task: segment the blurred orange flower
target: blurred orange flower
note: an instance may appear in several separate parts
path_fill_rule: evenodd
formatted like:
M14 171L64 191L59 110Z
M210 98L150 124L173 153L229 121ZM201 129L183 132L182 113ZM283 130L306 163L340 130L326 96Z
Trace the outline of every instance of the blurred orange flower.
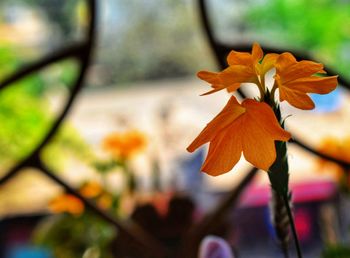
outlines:
M328 137L323 140L319 149L320 152L325 154L343 161L350 162L350 136L342 139L340 139L333 137ZM323 168L324 168L334 176L336 180L341 180L345 174L345 170L340 166L335 163L327 161L322 159L319 163L322 169Z
M138 152L144 149L146 145L147 141L145 135L138 131L128 131L123 133L117 132L111 134L104 138L103 143L103 148L115 156L123 159L127 159Z
M231 51L227 58L228 68L218 73L205 71L201 71L196 75L201 79L210 83L213 89L210 91L203 94L204 95L210 94L226 88L229 92L233 92L239 88L241 83L255 83L258 87L261 93L265 92L264 79L266 73L273 68L275 62L278 57L278 54L271 53L264 56L262 49L258 43L254 43L252 49L252 53L244 52Z
M256 167L267 171L276 159L276 151L274 141L288 141L291 136L288 132L282 129L274 114L273 110L265 103L249 99L244 100L240 105L233 95L227 104L224 108L204 129L190 145L187 149L190 153L205 143L210 142L208 155L201 169L203 171L214 176L220 175L229 171L234 167L239 160L242 152L245 158Z
M308 93L326 94L334 90L337 85L337 76L324 77L314 76L317 73L325 73L322 64L304 60L299 62L295 59L293 55L289 53L283 53L278 58L275 64L276 69L275 82L279 90L280 101L286 100L288 103L297 108L306 110L313 109L315 105L311 99L307 94Z
M69 213L73 215L81 215L84 211L84 205L81 201L81 200L70 194L62 194L51 201L49 205L49 208L52 212L57 213L61 213L65 212Z
M99 198L98 197L97 203L100 208L105 209L109 209L111 206L113 202L113 199L111 195L107 193L102 194Z
M100 195L103 190L101 186L98 182L87 182L80 188L80 192L84 197L91 198L98 197L96 196Z

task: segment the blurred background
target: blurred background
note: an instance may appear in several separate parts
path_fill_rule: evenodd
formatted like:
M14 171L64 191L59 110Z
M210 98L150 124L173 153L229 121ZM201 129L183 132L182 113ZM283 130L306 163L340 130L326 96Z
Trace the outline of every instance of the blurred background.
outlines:
M89 69L84 88L78 97L58 133L42 152L41 157L47 166L63 179L104 209L123 219L131 217L147 228L142 208L151 204L158 219L169 217L164 227L171 228L172 207L185 207L190 215L188 223L195 223L216 206L251 168L243 159L233 171L217 178L210 177L199 172L206 150L202 149L193 154L186 153L186 147L212 117L220 111L230 96L225 92L199 98L210 86L195 77L199 70L218 70L217 63L203 30L199 15L198 3L193 0L142 0L98 0L98 28L93 62ZM118 233L105 221L88 211L80 201L64 193L63 189L34 169L27 169L0 188L0 256L5 258L38 257L124 257L110 246L117 246ZM255 41L263 45L295 51L305 51L346 79L350 80L350 3L344 0L209 0L208 4L209 16L216 36L221 42L250 44ZM290 149L290 169L297 230L300 236L305 257L335 257L332 252L343 252L349 258L348 235L349 218L345 209L350 206L348 198L350 179L347 171L337 165L323 160L291 144ZM82 40L88 23L87 8L83 0L1 0L0 5L0 82L23 66L39 60L46 55ZM78 64L71 58L51 65L0 91L0 175L31 153L55 120L69 96L70 88L78 74ZM283 115L287 118L287 129L317 150L350 162L350 115L349 92L340 87L327 96L313 96L317 108L312 111L299 111L283 104ZM240 257L283 257L277 246L269 213L269 187L266 174L261 171L241 196L238 207L230 211L223 225L230 225L218 231L230 242ZM156 238L169 241L169 233L173 242L185 231L186 226L180 233L158 231Z

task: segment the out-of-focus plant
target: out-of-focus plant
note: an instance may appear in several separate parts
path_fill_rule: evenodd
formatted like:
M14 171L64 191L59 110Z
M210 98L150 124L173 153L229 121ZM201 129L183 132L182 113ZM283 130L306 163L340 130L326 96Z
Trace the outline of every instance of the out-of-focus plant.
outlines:
M0 132L0 150L7 150L2 152L0 159L2 166L7 166L29 154L32 149L38 144L45 134L52 123L54 114L50 110L50 105L46 96L52 88L63 85L68 85L72 80L76 74L76 67L74 62L67 61L63 63L51 66L42 72L31 75L0 92L0 119L1 123ZM87 147L84 141L72 127L65 125L46 151L44 155L46 157L45 161L56 168L62 165L66 153L70 156L73 152L77 157L82 153L86 153ZM14 48L5 44L0 44L0 81L13 72L21 65L21 60Z
M92 252L99 257L112 257L111 245L117 234L115 228L85 208L83 203L77 198L72 195L63 193L52 200L49 204L50 211L58 214L49 218L38 227L33 237L35 243L41 245L45 246L51 249L55 258L80 257L87 255ZM124 132L115 132L108 135L102 140L102 147L106 154L107 158L96 158L91 164L95 169L100 179L99 181L91 181L83 182L79 187L79 191L81 195L93 202L99 207L112 215L117 216L121 214L121 202L131 197L137 186L135 177L130 167L130 163L136 155L145 149L147 140L144 134L135 130L131 130ZM109 183L106 177L111 173L122 173L126 183L117 191L110 190Z
M110 252L109 245L116 234L115 228L105 221L88 210L85 210L84 205L80 200L73 196L68 194L62 194L51 201L49 205L50 210L57 215L43 221L35 231L33 235L33 242L38 245L44 246L50 249L55 258L95 257L113 257ZM93 181L83 183L79 190L85 197L96 201L97 205L104 209L108 210L113 209L114 205L113 203L114 199L112 194L103 189L101 185ZM93 251L96 256L87 256Z
M135 130L132 130L124 132L115 132L108 135L103 139L102 146L104 150L108 153L109 159L101 161L97 161L93 164L97 170L103 174L119 166L122 170L126 179L126 185L129 193L133 193L137 186L133 171L130 165L130 162L135 155L145 149L147 143L147 139L145 135L139 131Z
M322 253L322 258L346 258L350 257L350 249L348 246L340 245L334 245L326 248Z

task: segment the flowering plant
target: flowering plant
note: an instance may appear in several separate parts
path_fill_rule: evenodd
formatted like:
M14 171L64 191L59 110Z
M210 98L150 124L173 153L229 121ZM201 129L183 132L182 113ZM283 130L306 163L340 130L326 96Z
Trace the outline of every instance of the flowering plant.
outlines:
M229 172L241 158L242 153L246 160L256 167L268 172L269 177L274 197L283 201L289 218L299 258L301 254L290 206L290 194L288 186L289 177L286 142L291 138L291 134L284 129L284 120L281 114L279 102L285 101L297 108L305 110L313 109L315 105L307 93L327 94L337 87L337 76L326 76L322 64L304 60L298 62L292 54L287 52L280 54L271 53L265 55L258 43L254 43L251 53L231 51L227 57L228 67L222 71L218 72L201 71L197 74L199 78L211 84L212 89L202 95L207 95L225 89L229 92L235 91L244 83L251 83L258 87L260 95L254 99L245 99L240 104L233 94L224 108L203 130L188 147L188 151L192 152L204 144L209 143L208 155L201 170L213 176L217 176ZM267 88L265 76L270 69L275 69L274 81L271 88ZM286 247L282 244L282 248L286 253Z
M43 221L36 229L33 236L34 242L40 245L44 245L52 250L54 256L59 258L88 257L114 257L113 250L111 246L117 238L117 231L101 218L85 207L84 203L74 195L63 192L51 200L48 205L49 211L55 215ZM130 130L125 132L115 132L107 135L102 141L102 148L107 157L102 159L96 157L92 164L96 171L96 179L90 179L86 180L79 185L77 190L84 198L93 203L102 210L112 215L124 215L130 211L123 207L131 204L131 195L137 187L136 179L131 168L130 164L135 155L145 149L146 143L146 136L141 132L134 130ZM120 173L124 178L125 185L117 192L113 191L109 184L108 175L115 172Z

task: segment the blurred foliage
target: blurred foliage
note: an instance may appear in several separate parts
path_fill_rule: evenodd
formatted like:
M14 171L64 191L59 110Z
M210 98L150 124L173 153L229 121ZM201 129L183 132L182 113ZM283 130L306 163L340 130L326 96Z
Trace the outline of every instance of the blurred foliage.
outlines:
M62 127L54 137L52 141L47 145L43 152L42 156L43 160L47 163L49 167L55 171L62 170L62 166L64 165L67 158L77 158L86 161L90 160L94 156L90 147L82 137L76 130L75 128L65 122Z
M0 91L0 119L1 123L0 132L0 149L2 152L0 159L2 166L6 166L28 155L41 140L53 122L53 116L48 99L49 91L56 88L71 82L76 74L76 64L69 61L53 65L39 73L35 73L23 79ZM74 129L66 125L48 148L44 154L48 163L56 167L62 164L63 158L68 150L78 156L82 156L88 147ZM15 47L11 47L4 44L0 44L0 81L13 72L20 66L20 53L16 52Z
M277 46L284 46L293 49L310 50L315 57L321 61L332 67L341 74L349 78L348 70L350 65L350 26L350 6L347 1L321 0L295 0L291 1L287 0L271 0L267 1L255 1L255 5L251 5L245 16L246 25L245 29L253 31L257 33L268 43Z
M322 253L322 258L346 258L350 257L350 247L346 246L338 245L332 245L334 246L329 246L325 248L325 249Z
M33 241L35 244L42 245L49 248L52 252L55 258L66 258L89 257L102 257L106 258L113 257L109 251L109 245L114 238L116 234L115 228L101 218L90 212L85 212L80 216L73 216L67 213L47 218L49 219L43 221L41 225L38 227L33 236ZM97 256L87 256L92 250L98 254Z

